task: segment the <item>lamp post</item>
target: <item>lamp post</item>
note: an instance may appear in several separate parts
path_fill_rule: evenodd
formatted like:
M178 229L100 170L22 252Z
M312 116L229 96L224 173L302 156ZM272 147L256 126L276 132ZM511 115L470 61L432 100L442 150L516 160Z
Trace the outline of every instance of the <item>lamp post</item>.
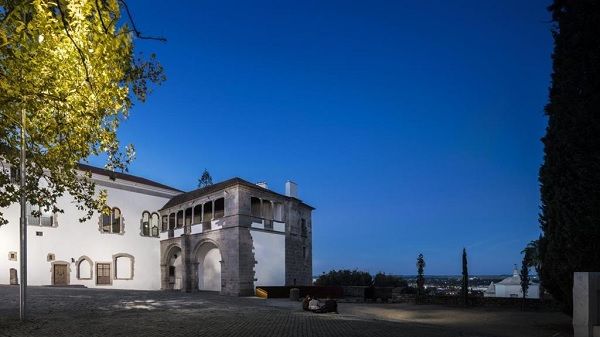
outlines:
M25 186L26 184L26 167L25 162L26 158L25 149L25 134L26 120L25 111L21 110L20 147L20 212L21 214L20 221L20 276L21 280L20 285L20 320L23 322L26 318L26 300L27 278L27 241L26 196Z
M11 120L20 126L20 166L19 170L20 176L20 240L20 293L20 320L23 322L26 318L27 267L27 225L26 202L26 192L25 188L26 184L26 139L25 141L26 133L26 114L23 109L21 112L21 121L20 123L5 114L0 112L5 117Z

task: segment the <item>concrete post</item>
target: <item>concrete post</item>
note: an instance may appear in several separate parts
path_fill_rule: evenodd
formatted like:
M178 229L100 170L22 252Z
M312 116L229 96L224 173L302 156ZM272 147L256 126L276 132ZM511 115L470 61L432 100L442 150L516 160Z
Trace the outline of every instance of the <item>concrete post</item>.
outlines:
M573 295L573 321L574 337L600 337L600 272L574 272Z

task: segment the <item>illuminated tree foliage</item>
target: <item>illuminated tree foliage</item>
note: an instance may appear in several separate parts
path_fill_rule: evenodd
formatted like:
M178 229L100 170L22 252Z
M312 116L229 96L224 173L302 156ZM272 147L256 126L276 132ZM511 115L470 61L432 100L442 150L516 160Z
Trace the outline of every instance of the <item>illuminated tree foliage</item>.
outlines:
M89 218L106 203L106 191L97 191L88 174L80 174L76 164L90 156L105 155L107 159L106 168L125 170L135 151L130 145L122 152L116 133L121 121L126 119L135 99L142 101L146 99L150 83L159 83L164 80L162 68L152 56L146 60L134 56L133 37L144 38L136 29L125 2L114 0L0 0L0 209L19 201L20 188L9 180L9 167L19 167L20 122L22 113L26 115L26 136L27 164L26 191L28 202L40 206L47 211L62 212L56 205L57 198L68 192L77 202L78 208L87 214L81 220ZM8 222L0 212L0 225ZM127 16L121 18L122 9Z

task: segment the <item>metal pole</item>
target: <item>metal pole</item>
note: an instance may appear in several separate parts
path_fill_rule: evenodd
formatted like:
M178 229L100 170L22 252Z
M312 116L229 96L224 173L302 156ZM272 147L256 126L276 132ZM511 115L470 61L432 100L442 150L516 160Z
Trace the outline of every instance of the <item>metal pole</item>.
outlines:
M25 119L25 111L21 111L21 125L20 164L20 206L21 210L20 225L20 276L21 280L20 285L20 320L23 322L26 318L26 299L27 277L27 232L26 195L25 188L26 170L25 159Z

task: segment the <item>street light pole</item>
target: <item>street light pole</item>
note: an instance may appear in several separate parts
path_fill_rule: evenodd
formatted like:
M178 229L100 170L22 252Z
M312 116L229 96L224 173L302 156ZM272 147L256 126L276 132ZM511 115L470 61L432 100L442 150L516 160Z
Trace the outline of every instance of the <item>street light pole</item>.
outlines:
M27 241L26 196L25 185L26 187L26 167L25 162L26 158L25 151L25 129L26 123L25 111L21 110L20 147L20 211L21 215L20 220L20 280L21 278L20 287L20 320L23 322L26 318L26 300L27 278Z

